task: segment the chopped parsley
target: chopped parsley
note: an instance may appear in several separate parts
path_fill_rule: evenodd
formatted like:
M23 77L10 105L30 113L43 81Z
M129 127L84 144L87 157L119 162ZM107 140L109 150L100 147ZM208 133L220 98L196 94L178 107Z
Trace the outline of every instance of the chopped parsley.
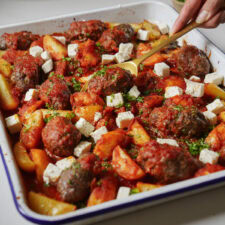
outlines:
M179 111L180 112L185 108L181 105L177 105L172 107L174 108L172 109Z
M74 90L74 91L79 92L81 89L81 85L79 81L78 81L74 78L72 78L72 82Z
M69 63L72 59L73 58L67 57L62 57L62 60L65 61L69 61Z
M98 52L102 54L102 52L103 54L105 50L104 47L100 44L102 43L97 42L96 45Z
M140 71L143 71L144 69L144 65L142 64L139 65Z
M57 77L63 80L64 80L64 76L59 74L58 73Z
M139 96L136 100L138 102L139 102L143 103L144 101L144 97Z
M201 150L205 148L209 148L209 145L206 143L205 142L203 138L200 139L195 142L192 142L188 140L185 141L189 148L189 152L194 156L199 154Z
M25 126L24 131L25 133L28 132L31 127L31 125L25 124L24 123L24 128Z
M140 193L140 192L138 188L134 188L130 190L130 195L131 195L135 194Z
M59 114L59 113L55 111L52 111L54 112L49 114L51 115L46 118L44 118L44 122L47 123L55 117L60 115Z
M53 72L52 71L49 75L49 79L50 78L56 74Z
M101 77L105 76L107 69L107 67L105 66L103 66L102 69L99 70L95 72L94 76L101 76Z
M49 105L49 103L46 103L45 105L47 109L52 110L54 110L54 107Z
M75 116L76 115L72 112L73 113L67 113L65 117L68 119L70 119L70 120L74 118Z

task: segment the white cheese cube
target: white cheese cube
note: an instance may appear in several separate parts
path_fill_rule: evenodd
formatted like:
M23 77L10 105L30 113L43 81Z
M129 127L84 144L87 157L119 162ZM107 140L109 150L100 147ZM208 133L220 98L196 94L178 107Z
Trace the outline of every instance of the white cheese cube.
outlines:
M37 57L40 56L43 51L43 50L44 49L39 46L34 46L29 49L29 54L33 56L33 57Z
M148 41L150 36L150 31L145 30L141 29L139 29L137 33L137 39L141 40L142 41Z
M102 135L107 133L108 131L106 127L104 126L101 127L93 132L91 133L91 137L94 139L95 143L100 139Z
M179 146L176 140L172 139L165 139L157 138L157 142L161 144L166 144L174 146L179 147Z
M52 36L59 41L64 45L66 44L66 38L63 36Z
M166 63L162 62L163 63L156 63L154 66L154 70L155 74L161 77L163 76L167 76L170 75L170 68Z
M90 135L94 130L95 129L94 126L83 118L80 118L75 125L76 127L84 136L89 137Z
M58 167L51 163L50 162L44 171L43 176L43 181L47 184L55 184L58 180L61 174L62 170Z
M122 63L126 61L126 56L122 53L119 52L115 54L115 59L117 63Z
M53 63L52 59L47 60L42 66L42 70L45 72L43 73L48 73L52 71L53 69Z
M196 82L195 82L185 79L186 84L186 88L185 93L190 95L194 97L202 97L204 94L204 84Z
M5 121L6 121L6 125L12 135L13 134L19 132L22 128L22 124L18 115L16 114L15 114L11 116L6 118Z
M100 112L95 112L94 118L94 122L95 122L99 121L102 117L102 113Z
M212 83L218 85L222 84L224 78L223 75L220 74L216 72L208 74L205 76L204 83Z
M204 163L217 164L219 158L219 154L218 153L208 149L205 149L201 150L199 157L199 160Z
M117 199L122 199L128 197L130 194L131 189L128 187L120 187L117 194Z
M194 76L192 76L188 79L195 82L201 82L201 79L198 77L193 75Z
M114 61L115 59L115 55L105 54L103 54L102 57L102 64L108 64Z
M70 57L75 57L76 56L78 51L79 45L75 43L76 44L69 44L67 48L69 58Z
M39 95L39 94L38 90L34 89L30 89L26 92L25 96L24 101L27 102L33 99L37 99Z
M56 162L56 165L61 171L71 168L76 161L76 160L73 156L69 156L69 157L62 159Z
M135 98L138 98L140 94L140 92L137 87L138 86L134 86L129 90L128 95Z
M74 155L77 157L80 157L81 155L90 151L91 149L92 143L87 141L82 141L75 147L74 151Z
M183 93L183 91L180 87L176 86L169 86L171 87L167 87L165 93L165 98L170 98L178 95L182 95Z
M122 112L118 114L116 119L116 123L119 128L124 128L128 127L131 121L134 117L133 113L130 111L126 111L128 112Z
M216 114L210 111L207 111L203 112L203 114L208 121L209 119L210 124L214 125L215 124L217 123L217 118Z
M157 25L159 29L162 34L166 34L169 33L169 26L166 24L158 21L154 21L154 25L155 23Z
M218 114L223 111L225 110L225 106L221 100L219 99L215 99L213 102L207 105L206 106L207 110L212 112L216 114Z
M113 94L111 95L106 97L107 106L112 107L118 107L123 105L124 103L123 97L121 93L115 93L117 94Z
M41 58L46 61L52 58L51 57L51 56L49 52L47 51L45 51L41 53Z

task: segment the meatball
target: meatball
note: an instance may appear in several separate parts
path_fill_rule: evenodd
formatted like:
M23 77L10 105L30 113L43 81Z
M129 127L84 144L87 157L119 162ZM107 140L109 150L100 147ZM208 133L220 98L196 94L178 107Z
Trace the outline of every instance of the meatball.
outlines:
M89 153L82 156L82 158L77 161L73 166L73 167L63 172L62 173L59 180L57 184L57 189L61 196L62 200L72 203L86 199L88 195L90 192L90 187L93 176L93 166L96 159L96 158L93 154Z
M57 116L49 121L42 131L42 139L47 152L50 157L54 158L54 156L56 156L55 158L60 157L64 157L68 156L73 155L73 152L74 148L79 142L81 138L81 134L71 122L70 120L64 117Z
M88 89L89 91L98 95L102 95L105 96L110 95L114 93L121 92L125 92L129 90L133 85L133 80L131 74L127 71L123 69L116 67L118 68L108 68L104 73L104 74L97 75L91 79L88 85Z
M40 76L40 71L39 66L34 57L30 55L23 55L25 56L18 57L15 61L14 66L14 70L11 76L11 80L15 88L21 93L25 93L28 89L36 87L34 86L38 84L39 84Z
M20 32L11 34L6 33L1 36L0 39L0 50L10 49L21 50L26 50L30 47L31 43L39 38L39 35L35 35L30 32L24 31Z
M170 60L174 61L178 70L180 74L186 77L189 77L193 75L200 76L206 75L206 74L210 73L211 69L211 65L206 55L203 51L198 49L197 47L189 45L185 45L187 46L182 47L178 52L174 54Z
M154 140L152 140L144 145L140 151L137 158L138 163L144 168L145 172L150 174L157 182L164 184L172 183L178 181L182 180L187 179L193 176L197 169L199 168L200 164L197 160L192 157L189 152L182 149L183 148L173 146L166 144L160 144Z
M209 127L209 123L201 112L197 108L193 106L189 107L184 107L180 105L171 105L170 107L164 106L158 108L154 108L149 117L150 130L154 136L164 137L164 138L176 136L174 137L182 137L186 138L197 137L201 136Z
M40 87L40 93L39 95L41 100L42 100L51 107L52 107L59 110L68 109L70 106L70 91L67 85L65 80L59 77L55 76L48 78Z
M109 29L105 31L104 31L100 39L99 38L99 42L107 52L113 52L118 50L118 47L120 43L126 43L131 41L134 36L134 31L130 24L122 24L117 26L116 25L113 29Z
M74 39L84 40L91 39L95 41L97 41L100 37L103 32L107 27L106 24L98 20L90 20L88 21L76 21L72 23L71 24L68 33L70 40L76 40Z

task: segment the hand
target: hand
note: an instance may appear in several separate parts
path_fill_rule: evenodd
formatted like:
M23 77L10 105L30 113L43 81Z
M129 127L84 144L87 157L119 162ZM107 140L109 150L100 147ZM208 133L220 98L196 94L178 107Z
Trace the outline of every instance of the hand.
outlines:
M217 27L220 23L225 23L225 1L223 0L186 0L186 2L183 8L172 29L172 34L176 33L177 32L183 28L190 20L192 20L196 19L196 22L202 24L201 28L202 27L207 28L213 28Z

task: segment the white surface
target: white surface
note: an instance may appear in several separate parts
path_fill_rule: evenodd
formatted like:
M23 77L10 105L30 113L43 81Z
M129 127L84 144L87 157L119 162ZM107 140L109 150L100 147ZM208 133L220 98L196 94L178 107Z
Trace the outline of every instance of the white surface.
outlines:
M224 199L225 193L225 188L223 187L208 192L189 197L146 209L139 212L133 213L101 223L97 223L100 225L129 224L130 225L139 224L143 225L147 224L158 225L220 225L224 224L225 218L225 203ZM15 1L5 0L0 0L0 25L13 24L11 23L22 22L32 19L39 19L52 16L68 13L113 5L121 3L134 2L138 0L115 0L111 1L103 0L88 0L84 1L68 0L19 0ZM0 173L1 177L0 182L0 210L0 225L17 225L21 224L26 225L32 225L22 218L15 209L12 199L12 197L3 167L2 162L0 164ZM205 31L212 40L216 41L216 44L225 50L224 40L222 38L225 34L224 25L212 31ZM165 3L169 1L164 0Z

